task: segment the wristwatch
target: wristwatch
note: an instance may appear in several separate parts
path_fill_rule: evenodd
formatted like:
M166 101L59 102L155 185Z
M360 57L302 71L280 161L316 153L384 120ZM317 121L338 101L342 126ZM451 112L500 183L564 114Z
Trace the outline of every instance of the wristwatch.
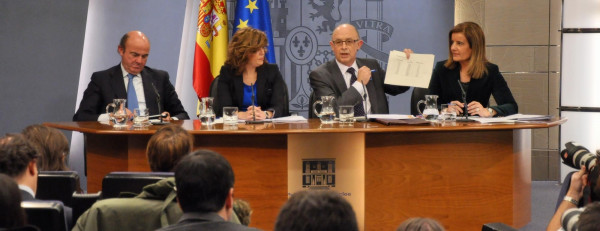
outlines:
M565 196L563 200L568 202L576 206L578 206L578 201L575 199L569 196Z

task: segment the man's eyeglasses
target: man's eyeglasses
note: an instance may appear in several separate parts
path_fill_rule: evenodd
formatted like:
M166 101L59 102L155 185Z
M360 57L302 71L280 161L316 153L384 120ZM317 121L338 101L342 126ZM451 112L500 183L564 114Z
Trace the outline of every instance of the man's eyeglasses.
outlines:
M339 40L331 41L335 44L334 45L338 46L342 46L344 42L347 46L349 46L353 45L360 40L356 39L354 40Z

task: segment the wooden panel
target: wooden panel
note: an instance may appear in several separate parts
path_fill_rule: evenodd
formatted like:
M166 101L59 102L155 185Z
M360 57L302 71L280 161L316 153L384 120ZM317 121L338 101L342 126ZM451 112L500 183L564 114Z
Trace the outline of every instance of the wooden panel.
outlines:
M530 171L530 166L515 166L515 154L513 154L513 132L509 131L453 132L419 133L368 134L367 139L365 176L366 180L366 209L365 224L368 230L394 230L404 219L417 216L432 217L439 220L449 230L476 230L481 229L482 224L490 222L502 222L515 225L515 217L521 216L523 211L516 208L515 203L523 201L513 198L513 181L518 167L523 171ZM515 197L524 197L519 192ZM520 220L529 220L529 216Z
M262 135L260 136L248 134L250 135L195 135L195 144L196 148L206 148L217 152L226 157L231 164L235 175L234 197L248 201L254 212L253 212L250 226L259 228L265 230L272 230L276 220L280 207L284 204L287 199L287 135Z
M86 144L86 164L88 187L87 189L88 193L94 193L101 190L101 183L104 176L113 171L150 171L149 165L146 158L145 153L146 144L150 136L136 135L113 135L85 134Z

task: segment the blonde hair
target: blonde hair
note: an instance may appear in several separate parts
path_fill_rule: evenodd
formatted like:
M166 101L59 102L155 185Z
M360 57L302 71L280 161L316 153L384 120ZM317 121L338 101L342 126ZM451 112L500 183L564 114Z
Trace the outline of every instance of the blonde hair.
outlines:
M471 56L469 60L469 68L467 72L471 78L475 79L479 79L488 73L487 67L488 61L485 54L485 39L483 31L479 25L473 22L464 22L456 25L449 33L449 57L444 65L449 69L453 69L457 67L458 63L454 61L451 49L452 43L452 34L457 33L461 33L465 36L472 51Z
M248 58L251 54L256 52L260 49L264 49L268 45L268 41L266 35L263 31L258 30L251 27L247 27L238 30L233 36L228 46L227 59L224 64L231 66L236 69L237 74L239 75L243 73L245 66L248 62Z

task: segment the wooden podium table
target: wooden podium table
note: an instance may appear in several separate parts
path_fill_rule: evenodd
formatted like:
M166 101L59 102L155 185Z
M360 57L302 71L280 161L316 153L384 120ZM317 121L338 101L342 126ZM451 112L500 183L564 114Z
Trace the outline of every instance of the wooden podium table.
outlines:
M220 124L209 127L200 125L199 120L177 121L172 123L186 128L195 138L195 147L211 149L224 155L231 163L236 177L235 196L248 201L254 210L251 226L272 231L280 207L299 186L294 181L302 164L290 156L303 155L321 155L342 150L359 156L357 164L349 168L339 163L336 170L339 174L335 181L355 183L358 189L351 198L361 230L393 230L404 220L410 217L432 217L443 223L447 230L480 230L483 224L491 222L502 222L517 227L522 227L530 221L531 205L531 129L556 126L567 121L563 119L544 122L505 124L458 123L451 125L441 125L387 126L372 122L355 123L351 126L323 125L317 120L311 120L307 123L285 123L250 125L240 124L236 127L224 127ZM108 173L114 171L150 171L144 151L149 138L161 126L154 126L141 130L132 128L118 129L96 122L49 122L44 124L51 127L84 133L86 145L86 162L88 185L88 192L100 191L102 178ZM343 174L349 172L361 175L355 179L344 179ZM352 144L352 148L347 148L346 144Z

